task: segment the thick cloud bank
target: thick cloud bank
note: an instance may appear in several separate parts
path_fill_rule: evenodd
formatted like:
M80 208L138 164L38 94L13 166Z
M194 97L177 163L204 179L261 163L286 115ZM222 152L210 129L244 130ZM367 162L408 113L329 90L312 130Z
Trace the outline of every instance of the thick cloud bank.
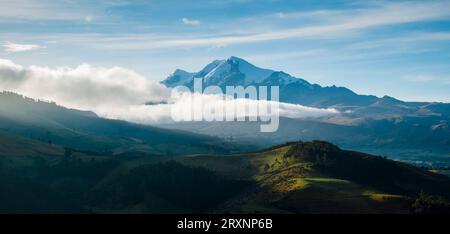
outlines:
M186 94L176 97L171 97L171 90L156 82L150 80L131 70L119 67L105 68L84 64L74 68L64 67L52 69L47 67L32 66L26 67L16 64L11 61L0 59L0 91L6 90L19 93L32 98L53 101L60 105L81 110L91 110L103 117L126 120L133 122L150 124L160 122L167 122L172 120L172 113L178 113L182 115L187 115L182 111L173 111L178 109L182 110L194 96L205 105L212 106L222 105L226 108L235 105L257 105L267 101L224 100L220 95ZM276 107L281 116L293 118L303 118L320 117L339 113L334 109L320 109L285 103L277 103ZM163 104L145 105L150 102ZM178 116L177 119L187 119L183 116Z

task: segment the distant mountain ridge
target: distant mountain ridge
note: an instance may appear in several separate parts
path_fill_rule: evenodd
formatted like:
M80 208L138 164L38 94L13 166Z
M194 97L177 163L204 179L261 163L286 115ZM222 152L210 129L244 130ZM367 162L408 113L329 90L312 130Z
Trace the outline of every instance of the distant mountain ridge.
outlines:
M333 107L345 110L354 110L363 107L389 107L396 106L406 112L411 112L412 109L416 110L428 105L444 104L446 103L414 102L404 102L389 96L385 96L380 98L373 95L360 95L345 87L329 86L322 86L317 84L313 84L304 79L295 77L283 71L276 71L258 67L241 58L233 56L226 59L213 61L198 72L189 72L179 69L177 69L165 79L161 83L168 87L173 87L181 85L186 86L192 89L194 78L202 78L204 87L212 85L223 88L226 86L280 86L280 101L290 103L323 108ZM450 104L445 107L445 113L450 112Z
M375 101L379 98L372 96L358 95L347 88L334 86L328 87L323 87L317 84L312 84L303 79L294 77L282 71L276 71L269 69L260 68L238 57L231 56L230 58L222 60L216 60L207 65L202 70L193 73L178 69L161 82L168 87L174 87L179 85L183 85L192 88L194 78L202 78L204 87L212 85L218 86L223 88L226 86L248 86L252 85L257 86L280 86L280 101L313 106L327 107L338 104L353 105L368 105Z
M360 95L345 87L330 86L326 87L311 83L303 79L294 77L285 72L259 68L240 58L232 57L222 60L216 60L204 67L201 71L192 73L178 70L161 82L168 87L174 87L178 85L184 85L192 89L194 78L202 78L204 87L214 85L223 88L228 85L235 86L263 85L268 86L274 85L279 87L280 101L283 102L321 108L335 108L340 112L336 115L308 120L281 118L279 130L272 134L261 134L253 123L213 122L184 122L166 125L164 127L179 129L217 136L245 140L253 141L260 145L275 144L299 139L308 140L318 139L335 143L346 148L373 153L381 153L399 158L421 162L437 161L427 157L431 155L443 159L450 155L450 131L449 127L450 119L450 104L435 102L405 102L389 96L378 97L371 95Z

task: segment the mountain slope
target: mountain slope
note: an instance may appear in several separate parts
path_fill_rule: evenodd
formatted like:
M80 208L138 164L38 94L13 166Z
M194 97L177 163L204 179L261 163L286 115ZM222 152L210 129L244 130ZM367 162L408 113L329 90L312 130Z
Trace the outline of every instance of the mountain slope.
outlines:
M422 200L422 193L439 197L439 210L447 212L448 204L442 202L450 198L450 178L406 164L367 154L342 150L332 144L316 141L314 142L292 142L259 152L234 155L206 155L171 157L154 157L134 155L127 157L114 157L104 155L74 152L69 154L48 156L0 156L0 167L4 175L0 181L0 188L10 188L7 198L8 204L0 202L0 212L11 212L23 210L39 212L77 212L90 211L96 213L189 213L193 212L220 213L408 213L418 211L422 212L424 207L430 212L429 196ZM15 193L25 192L32 193L35 189L41 200L50 202L47 210L42 210L42 206L38 206L32 198ZM20 181L12 186L13 181Z
M49 143L82 150L88 150L118 154L129 151L138 151L155 154L179 154L231 152L238 149L224 142L217 138L180 131L163 129L116 120L105 119L97 117L94 113L68 109L55 104L26 98L16 94L0 92L0 131L10 134L14 134Z
M259 153L214 159L210 157L182 158L177 159L188 165L207 167L218 173L238 179L248 179L256 181L257 185L252 187L226 203L222 205L221 212L244 213L250 212L277 213L291 212L296 213L408 213L412 211L412 203L421 191L431 194L438 194L448 198L450 194L450 178L440 175L402 163L389 160L384 158L356 152L342 150L332 144L316 141L314 142L296 142L283 145Z
M62 194L47 186L26 178L10 175L6 175L0 172L0 214L3 213L76 213L87 212L80 205L64 196Z
M49 144L45 142L40 141L14 135L3 133L5 132L0 132L0 156L8 156L23 157L27 156L48 155L61 155L64 150L63 148L58 146Z

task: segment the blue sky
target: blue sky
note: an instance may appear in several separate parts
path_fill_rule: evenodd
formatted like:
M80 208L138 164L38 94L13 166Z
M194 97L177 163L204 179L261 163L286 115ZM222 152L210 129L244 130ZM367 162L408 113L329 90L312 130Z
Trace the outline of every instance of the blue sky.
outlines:
M149 79L162 80L177 67L190 71L197 71L212 60L234 56L241 57L259 66L282 71L318 84L345 86L361 94L388 95L405 100L450 102L450 1L317 1L235 0L221 1L217 0L201 1L124 1L120 0L92 1L0 0L0 57L22 65L34 65L54 67L68 66L72 67L85 63L100 66L119 66L134 70Z

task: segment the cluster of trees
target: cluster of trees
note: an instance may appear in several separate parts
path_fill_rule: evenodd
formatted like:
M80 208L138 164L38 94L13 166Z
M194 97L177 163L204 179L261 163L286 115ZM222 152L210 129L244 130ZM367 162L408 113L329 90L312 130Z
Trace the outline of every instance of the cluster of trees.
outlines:
M186 166L176 162L172 161L165 163L153 164L141 166L130 171L108 186L102 191L97 191L97 198L92 201L94 203L108 205L114 204L118 208L123 208L146 203L150 194L168 202L173 205L187 211L204 212L216 207L222 202L228 199L242 190L250 182L228 179L224 178L204 168ZM110 201L114 198L114 202ZM105 196L108 197L105 201Z
M438 214L440 213L445 214L449 214L450 212L450 202L445 197L433 195L428 194L422 191L419 195L418 197L412 205L413 211L414 213L425 214Z
M297 157L304 161L312 163L314 168L330 174L338 178L350 180L365 185L373 187L382 191L403 194L401 195L416 196L422 190L428 193L441 195L445 197L450 197L450 180L446 176L437 174L406 164L387 159L385 157L377 156L351 151L342 150L336 146L326 142L317 141L311 142L299 142L294 144L284 157Z

